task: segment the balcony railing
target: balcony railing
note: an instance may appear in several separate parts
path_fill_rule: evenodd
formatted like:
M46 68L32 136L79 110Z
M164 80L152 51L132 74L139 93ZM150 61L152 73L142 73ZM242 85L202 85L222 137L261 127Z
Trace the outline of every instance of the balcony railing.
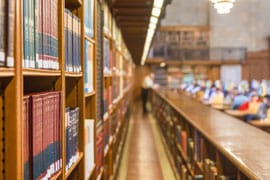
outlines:
M247 49L243 47L228 47L206 48L187 48L187 49L175 47L163 45L159 45L161 46L156 46L151 48L149 55L149 58L162 58L166 60L219 60L223 61L230 60L242 61L246 60L247 54Z

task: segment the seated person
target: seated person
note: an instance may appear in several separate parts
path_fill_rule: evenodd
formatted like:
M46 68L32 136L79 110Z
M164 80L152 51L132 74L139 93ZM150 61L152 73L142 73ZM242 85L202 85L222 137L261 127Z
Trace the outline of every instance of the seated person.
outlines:
M205 89L203 97L203 102L208 103L209 103L209 101L212 95L216 90L216 88L214 84L212 85L210 85L208 84Z
M261 104L261 102L259 100L259 96L257 94L253 94L249 103L248 104L248 114L243 118L247 121L254 120L258 119L258 111Z
M232 105L232 109L238 109L243 103L244 105L244 103L249 101L248 97L243 94L245 93L239 92L238 92L237 88L234 88L233 91L233 93L235 97L233 99Z
M217 104L215 105L223 104L224 102L224 95L222 91L218 88L216 88L216 91L211 94L210 101L209 99L210 104Z
M270 106L270 95L265 95L263 99L263 101L258 110L257 115L259 120L263 120L267 119L268 115L268 110Z

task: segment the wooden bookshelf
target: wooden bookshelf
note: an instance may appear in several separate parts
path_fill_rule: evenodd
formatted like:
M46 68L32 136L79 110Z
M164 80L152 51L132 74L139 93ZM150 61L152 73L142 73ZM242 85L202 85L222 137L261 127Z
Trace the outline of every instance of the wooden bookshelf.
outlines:
M76 78L84 76L83 75L83 73L81 72L76 73L72 72L65 72L65 76L68 77L75 77Z
M117 104L112 103L108 112L107 118L97 127L98 121L98 111L102 108L97 106L98 95L102 93L98 87L98 68L103 68L102 64L98 64L98 56L102 56L99 48L103 46L98 40L96 32L104 27L98 27L97 15L101 13L102 8L98 10L97 5L101 5L106 2L93 0L94 4L93 11L93 38L86 35L84 28L84 24L86 20L84 13L84 9L86 5L86 0L71 0L55 1L57 5L57 12L49 18L57 18L57 24L58 44L58 58L59 70L43 69L25 68L24 50L28 46L25 45L23 13L24 15L24 1L15 0L14 52L14 67L10 68L0 67L0 82L1 86L0 93L0 116L1 120L0 125L0 138L5 141L0 142L0 148L6 151L0 153L0 179L9 179L24 180L24 148L25 144L23 137L26 130L24 127L23 97L28 94L52 91L59 91L61 95L61 102L60 111L61 117L59 130L61 135L61 142L60 142L62 169L50 178L54 180L59 179L85 179L85 156L88 152L85 151L85 134L84 129L85 123L85 119L94 119L94 140L93 144L94 154L93 160L95 165L88 174L89 179L101 179L107 167L112 168L113 164L112 157L113 135L116 142L119 141L122 133L125 120L121 120L117 132L117 138L114 133L109 135L109 141L106 147L103 151L108 160L107 164L103 164L100 174L96 174L97 164L97 154L96 139L98 134L104 130L103 123L107 121L110 124L112 113L117 111L122 112L123 107L120 106L123 100L129 98L126 96L121 99L118 98ZM64 18L65 8L80 21L80 38L78 39L80 46L80 59L78 60L81 65L81 72L66 72L66 52L65 26ZM66 172L66 155L67 151L66 126L66 107L74 108L79 107L78 130L78 147L79 157ZM93 92L85 93L84 88L85 72L85 55L84 42L89 41L93 46L93 72L89 72L93 74ZM121 44L121 58L124 59L123 56L127 50L123 40L116 43L117 38L110 36L110 45ZM103 78L106 79L108 86L112 86L115 83L111 74ZM123 90L123 85L114 85L120 90L115 93L115 97L120 97L120 95ZM117 65L117 70L123 70L123 66ZM120 61L120 56L117 57L116 62ZM109 28L109 35L113 30ZM127 62L132 60L124 58ZM122 114L119 118L125 118ZM132 62L127 65L133 66ZM109 173L114 174L114 170Z
M82 0L65 0L65 6L68 8L72 9L76 9L78 7L82 6L83 4Z
M85 39L89 41L90 43L95 44L96 42L96 40L92 38L85 34Z
M94 174L96 166L97 165L94 165L88 175L88 178L86 179L91 179Z
M217 111L198 102L193 99L182 94L178 94L172 91L163 89L153 90L152 100L155 105L153 111L157 120L162 133L165 139L168 144L175 144L180 151L182 165L191 172L189 177L193 178L196 176L204 175L206 179L212 173L221 176L229 177L235 179L268 179L270 170L269 168L269 162L265 159L269 151L269 134L225 114L223 112ZM175 164L177 164L176 158L177 154L172 150L176 147L170 146L170 153L172 154ZM176 131L173 127L181 127ZM178 120L170 120L175 117ZM193 142L193 145L189 145L189 142ZM186 151L182 148L186 146ZM185 137L183 132L186 132ZM181 140L179 143L179 137Z
M78 158L74 164L69 168L65 175L65 179L67 179L71 174L72 172L73 174L74 169L77 168L77 167L82 160L83 158L83 154L81 151L78 156Z
M97 93L94 91L90 92L85 94L86 99L87 97L91 97L95 95Z
M15 71L14 68L0 68L0 77L13 77L15 75Z
M61 71L59 70L52 70L36 69L30 69L24 68L22 73L23 73L24 76L59 76L60 78L61 74Z
M60 171L54 175L51 179L52 180L57 180L61 175L62 171Z

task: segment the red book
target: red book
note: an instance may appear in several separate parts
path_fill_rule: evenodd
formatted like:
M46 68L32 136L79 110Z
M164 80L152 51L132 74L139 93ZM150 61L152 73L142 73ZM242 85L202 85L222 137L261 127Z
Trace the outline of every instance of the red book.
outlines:
M43 102L42 95L40 94L35 94L37 95L32 95L32 104L31 102L32 108L31 106L32 112L32 120L31 124L32 130L32 145L31 149L32 149L31 153L32 157L33 177L35 179L36 179L40 176L42 167L41 168L42 163L42 159L40 153L41 155L42 149L42 133L43 135L42 128L42 113L43 105L42 100Z
M187 154L187 135L186 131L182 131L181 134L181 146L183 151L186 156Z
M30 136L29 131L30 111L30 97L28 96L24 96L23 103L23 147L24 171L24 179L29 179L30 171L30 164L29 159L30 161L29 152L29 140Z

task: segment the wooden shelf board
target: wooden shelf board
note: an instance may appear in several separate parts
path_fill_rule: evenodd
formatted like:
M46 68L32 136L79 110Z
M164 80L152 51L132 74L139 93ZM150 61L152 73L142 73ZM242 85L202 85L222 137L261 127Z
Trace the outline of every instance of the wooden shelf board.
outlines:
M99 174L96 179L99 180L102 178L104 171L104 167L102 167Z
M83 75L83 73L81 72L65 72L65 76L68 77L82 77Z
M188 158L184 153L180 145L178 143L177 148L179 151L184 161L185 161L186 167L192 176L193 172L190 167L190 163L188 162Z
M82 6L82 0L65 0L65 5L67 8L71 8L74 9L74 8Z
M103 124L99 124L101 125L97 126L96 131L97 135L98 134L102 131L103 127Z
M97 93L94 91L92 91L88 93L85 93L85 97L90 97L95 95Z
M90 179L93 175L95 171L96 165L97 164L94 164L90 172L89 173L88 178L86 179Z
M96 42L94 39L85 34L85 39L89 41L90 43L95 44Z
M105 32L103 33L104 37L105 37L110 40L112 40L113 39L111 35Z
M107 144L104 149L104 158L107 157L107 156L109 152L109 148L110 150L109 144Z
M37 69L30 69L26 68L24 69L23 70L23 75L26 76L59 76L61 75L61 71L59 70L53 70Z
M204 171L203 168L203 163L198 161L194 159L195 164L199 169L202 173Z
M111 135L109 139L109 145L112 146L113 142L114 139L112 135Z
M114 75L107 73L109 74L104 74L104 78L112 78L113 76Z
M15 71L14 68L7 68L1 67L0 70L0 77L11 77L15 75Z
M50 180L57 180L60 176L62 173L62 171L60 169L59 172L58 172L51 177Z
M103 117L103 121L106 122L109 118L109 116L108 112L106 112Z
M78 165L82 159L83 157L83 153L81 152L79 152L79 156L77 161L71 166L65 174L65 175L66 180Z

